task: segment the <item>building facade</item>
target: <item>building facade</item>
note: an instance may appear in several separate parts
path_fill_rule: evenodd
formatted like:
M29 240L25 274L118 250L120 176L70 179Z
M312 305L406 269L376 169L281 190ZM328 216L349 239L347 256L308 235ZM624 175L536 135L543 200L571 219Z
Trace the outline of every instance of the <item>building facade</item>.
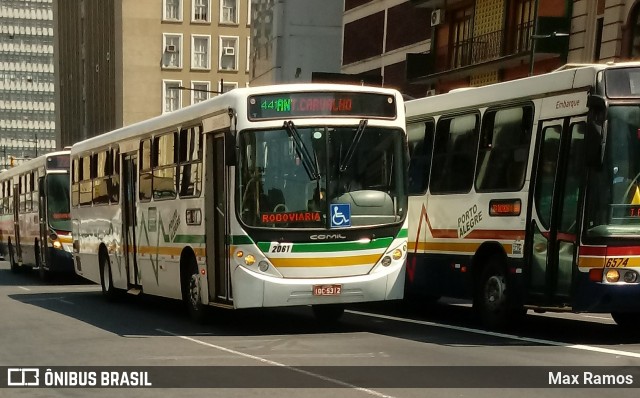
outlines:
M57 78L59 113L62 145L67 145L127 125L184 107L237 87L244 87L248 84L251 10L250 0L58 0L55 9L59 74Z
M56 131L54 98L53 15L53 0L3 0L0 4L0 151L0 170L55 149L56 145Z
M270 84L312 82L316 72L334 74L340 72L343 0L253 0L253 16L251 34L251 40L254 45L250 65L250 85L255 86Z
M423 96L427 88L426 84L413 84L406 78L406 54L427 52L430 48L431 32L429 21L430 10L426 8L417 8L409 0L344 0L342 60L341 72L348 74L380 76L384 87L394 88L410 96Z

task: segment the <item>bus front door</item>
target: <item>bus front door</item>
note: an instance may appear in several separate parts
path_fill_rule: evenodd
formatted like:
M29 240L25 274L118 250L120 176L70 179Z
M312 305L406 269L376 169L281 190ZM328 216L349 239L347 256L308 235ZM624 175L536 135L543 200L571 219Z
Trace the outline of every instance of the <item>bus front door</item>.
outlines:
M207 138L206 148L207 152L206 160L205 198L206 247L207 271L210 300L220 304L231 305L232 297L229 260L227 255L228 249L226 236L228 231L227 208L227 169L225 165L225 141L224 134L209 134Z
M123 224L122 228L124 240L123 245L128 288L131 293L140 293L139 284L137 258L136 231L136 204L137 184L138 162L137 155L133 154L123 154L122 171L122 175L121 182L123 186L123 198L121 206L122 220Z
M13 196L14 204L13 202L14 216L14 238L13 242L15 247L15 257L13 257L13 261L15 264L22 265L22 258L21 241L20 237L21 233L20 228L20 221L19 217L20 209L20 194L19 185L15 184L13 188Z
M39 236L38 243L39 241L38 253L36 253L36 264L42 267L41 273L45 271L43 270L51 265L46 263L47 255L48 239L50 231L47 221L47 208L46 185L45 176L40 176L38 180L38 198Z
M580 214L578 207L581 186L585 171L585 161L584 142L585 122L584 118L565 118L541 123L538 146L539 150L533 198L532 218L530 225L532 241L529 245L530 271L530 292L536 304L558 306L567 306L570 302L572 283L576 270L575 258Z

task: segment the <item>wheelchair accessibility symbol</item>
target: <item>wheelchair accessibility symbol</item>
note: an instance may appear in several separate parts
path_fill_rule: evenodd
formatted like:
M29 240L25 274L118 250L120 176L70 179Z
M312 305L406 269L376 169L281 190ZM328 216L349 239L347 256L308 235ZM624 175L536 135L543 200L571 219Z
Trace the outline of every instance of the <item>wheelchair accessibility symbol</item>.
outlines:
M331 228L347 227L351 227L350 216L350 204L330 204L331 220Z

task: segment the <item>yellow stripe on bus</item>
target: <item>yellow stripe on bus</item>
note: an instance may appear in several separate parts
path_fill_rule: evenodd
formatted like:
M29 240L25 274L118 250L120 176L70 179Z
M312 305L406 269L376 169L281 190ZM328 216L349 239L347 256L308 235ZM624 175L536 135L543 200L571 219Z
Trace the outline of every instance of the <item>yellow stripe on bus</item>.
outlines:
M183 247L159 247L141 246L137 248L137 253L143 255L147 254L152 255L158 254L161 255L178 256L182 253ZM204 257L206 254L205 248L192 248L196 256L200 257Z
M479 248L482 243L458 242L417 242L409 242L408 247L409 253L417 250L421 251L440 252L470 253L475 253ZM507 254L512 254L513 249L512 244L502 244Z
M611 256L609 257L594 257L580 256L578 262L578 266L581 268L616 268L618 267L623 268L636 267L640 267L640 257Z
M323 267L346 266L358 266L368 264L375 264L381 258L381 254L374 254L372 255L351 256L345 257L325 257L303 258L268 258L275 267Z

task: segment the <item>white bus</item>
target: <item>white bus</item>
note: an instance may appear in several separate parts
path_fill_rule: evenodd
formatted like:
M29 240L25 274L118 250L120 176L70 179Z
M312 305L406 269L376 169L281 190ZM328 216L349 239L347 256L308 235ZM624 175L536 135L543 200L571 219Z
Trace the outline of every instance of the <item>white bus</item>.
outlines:
M18 271L23 267L36 268L44 280L52 273L73 273L71 226L69 169L70 164L69 151L61 151L46 154L18 165L0 173L0 252L9 260L12 272Z
M408 164L403 99L396 90L354 86L307 84L237 89L209 100L80 142L72 146L72 217L75 248L76 273L101 285L107 298L120 290L184 300L194 318L201 318L206 305L233 308L312 305L318 319L338 319L346 303L403 298L407 235L406 169Z
M503 326L532 308L538 311L610 312L618 325L627 326L640 324L640 129L640 63L587 65L568 67L553 73L406 102L410 154L409 185L409 252L406 296L425 301L443 296L472 299L483 320L490 326Z

